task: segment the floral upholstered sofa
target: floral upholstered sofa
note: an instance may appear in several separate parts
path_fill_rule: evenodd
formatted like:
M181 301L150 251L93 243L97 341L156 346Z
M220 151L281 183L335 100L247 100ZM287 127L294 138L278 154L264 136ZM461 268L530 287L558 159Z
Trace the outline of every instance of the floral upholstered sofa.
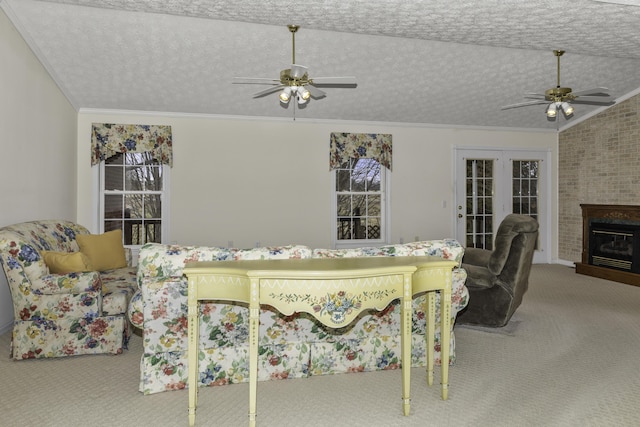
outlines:
M121 234L91 235L85 227L72 222L60 220L45 220L20 223L0 228L0 260L10 289L14 310L11 355L14 359L40 358L103 353L120 354L125 347L132 328L126 315L128 304L137 287L136 268L130 266L130 257L122 245ZM122 252L116 261L123 267L101 271L93 271L93 265L104 264L105 259L95 263L89 262L94 253L87 254L81 251L78 242L79 236L86 236L87 249L98 248L98 253L106 247L104 238L108 238Z
M141 360L139 390L146 394L187 387L187 282L182 270L187 262L198 261L332 257L431 255L461 262L463 249L456 240L435 240L390 246L339 250L314 249L298 245L246 249L150 244L141 247L138 263L139 290L133 297L129 310L130 321L143 331L143 354ZM306 313L285 316L268 306L261 306L258 380L295 378L327 374L398 368L400 360L400 308L397 300L380 312L374 310L363 312L352 324L340 329L327 328ZM199 380L201 386L218 385L248 381L249 357L249 322L248 307L242 304L207 302L200 305L200 329ZM425 340L426 317L423 309L426 298L424 294L413 299L412 363L416 366L425 366L426 349ZM457 266L453 272L452 307L452 330L457 313L467 305L466 272ZM437 299L435 353L436 364L440 362L439 295ZM455 340L452 333L450 364L455 360Z

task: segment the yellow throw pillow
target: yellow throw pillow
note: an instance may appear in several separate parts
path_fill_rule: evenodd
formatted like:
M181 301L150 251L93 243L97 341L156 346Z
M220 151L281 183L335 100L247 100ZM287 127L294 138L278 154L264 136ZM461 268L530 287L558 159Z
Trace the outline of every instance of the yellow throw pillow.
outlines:
M41 253L45 263L49 269L50 273L55 274L64 274L76 272L81 272L94 271L91 265L89 258L84 254L80 252L65 252L43 251Z
M125 267L127 266L125 251L122 241L122 230L118 229L98 235L86 234L77 234L76 239L82 253L87 256L95 270L102 271Z

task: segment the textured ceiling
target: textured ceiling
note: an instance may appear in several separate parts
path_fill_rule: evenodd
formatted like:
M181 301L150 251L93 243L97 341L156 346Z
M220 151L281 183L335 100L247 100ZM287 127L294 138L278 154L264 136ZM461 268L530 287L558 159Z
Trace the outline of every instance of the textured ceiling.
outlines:
M0 0L0 5L76 108L86 108L292 118L294 107L282 108L275 94L253 100L252 95L265 86L231 84L235 76L278 78L280 71L291 64L291 35L285 25L294 23L302 26L296 36L296 63L307 66L311 76L355 76L359 85L354 89L328 88L326 98L314 100L294 112L297 118L415 123L434 125L475 126L550 129L563 128L600 109L578 104L573 119L548 122L541 105L501 111L500 106L522 102L524 92L541 92L556 85L556 59L551 50L563 48L567 52L561 59L561 84L577 91L605 85L616 99L624 99L640 92L640 7L589 0L524 1L518 0L488 0L466 1L434 0L393 1L385 0L328 0L304 1L278 0L221 1L191 0Z

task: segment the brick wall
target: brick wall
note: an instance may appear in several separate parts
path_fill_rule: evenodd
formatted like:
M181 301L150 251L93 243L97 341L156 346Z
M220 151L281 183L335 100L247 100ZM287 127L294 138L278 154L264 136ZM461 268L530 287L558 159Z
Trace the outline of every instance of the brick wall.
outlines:
M559 215L559 259L571 261L581 261L582 225L581 203L598 204L617 204L640 205L640 94L613 106L602 113L561 132L559 136L559 157L558 162L559 176L558 203Z

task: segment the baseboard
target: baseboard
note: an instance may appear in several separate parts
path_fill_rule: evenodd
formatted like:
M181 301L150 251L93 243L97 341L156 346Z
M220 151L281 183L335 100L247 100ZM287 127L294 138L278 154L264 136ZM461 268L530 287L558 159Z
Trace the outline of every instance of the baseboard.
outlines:
M575 266L575 262L573 261L564 260L560 259L556 259L555 262L557 264L563 265L574 268Z

